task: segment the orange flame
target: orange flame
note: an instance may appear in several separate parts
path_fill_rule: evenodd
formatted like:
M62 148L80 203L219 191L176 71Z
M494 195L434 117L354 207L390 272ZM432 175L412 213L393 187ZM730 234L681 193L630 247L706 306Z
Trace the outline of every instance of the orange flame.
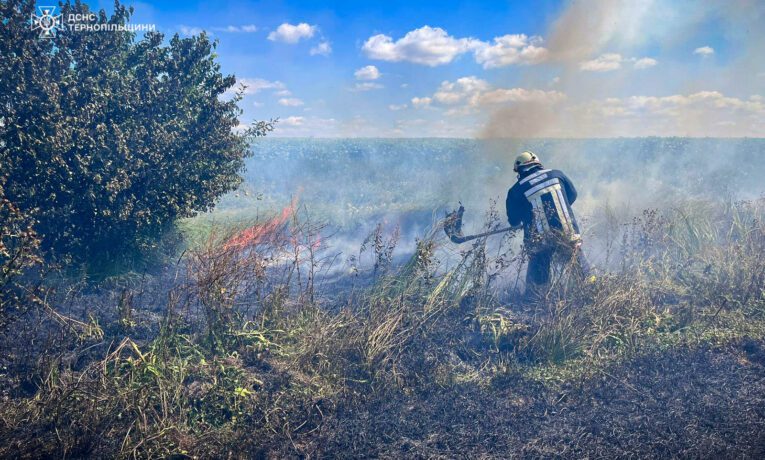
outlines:
M235 249L244 249L258 244L264 240L277 234L281 228L289 219L296 209L297 203L297 197L292 200L291 204L283 209L280 214L269 220L261 224L256 224L241 231L232 236L223 246L224 250Z

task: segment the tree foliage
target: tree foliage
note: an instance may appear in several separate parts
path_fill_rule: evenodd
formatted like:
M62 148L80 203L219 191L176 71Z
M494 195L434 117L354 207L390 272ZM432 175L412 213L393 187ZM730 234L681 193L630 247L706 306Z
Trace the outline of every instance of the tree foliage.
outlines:
M32 289L22 278L29 269L38 265L41 261L38 254L39 240L33 228L33 220L26 216L12 203L5 197L2 181L0 179L0 332L4 329L13 318L23 313L38 300Z
M218 197L238 186L248 148L248 137L263 135L272 129L271 122L261 122L245 130L239 129L241 91L231 94L236 78L222 75L215 53L216 44L204 34L187 38L173 37L166 41L162 33L150 32L141 37L130 31L60 31L54 39L40 39L30 26L29 16L35 12L35 1L23 0L0 1L0 177L4 177L7 199L35 218L44 251L76 261L112 260L142 253L152 247L177 218L188 217L211 208ZM97 13L98 23L127 24L133 10L116 2L113 14ZM89 13L88 7L78 1L62 3L58 9L65 21L70 13Z

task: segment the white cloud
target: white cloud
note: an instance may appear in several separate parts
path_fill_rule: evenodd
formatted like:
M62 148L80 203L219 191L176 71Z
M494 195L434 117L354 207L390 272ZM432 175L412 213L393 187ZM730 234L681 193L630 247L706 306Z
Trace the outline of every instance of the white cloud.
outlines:
M464 115L480 112L488 108L496 108L503 105L515 103L533 103L548 107L552 107L566 99L565 93L557 91L545 91L536 89L514 88L495 88L486 81L474 76L460 78L453 82L443 81L432 97L420 98L413 98L412 103L416 108L418 104L415 99L426 102L419 102L419 106L428 106L434 102L450 108L444 113L449 116L458 115Z
M544 61L547 56L547 50L541 46L542 41L541 37L529 37L523 34L509 35L494 38L492 42L486 42L473 38L458 38L450 36L443 28L426 26L407 32L402 38L395 40L390 36L383 34L373 35L363 44L362 49L366 56L373 59L395 62L405 61L430 66L436 66L450 63L461 54L473 52L475 60L486 69L506 66L514 64L534 64Z
M333 137L338 137L336 130L338 121L333 118L322 118L314 116L303 116L293 115L288 117L280 119L276 125L274 133L270 134L276 137L306 137L310 136Z
M702 47L696 48L693 53L694 54L700 55L703 57L707 57L714 54L716 52L715 51L712 47L708 46L704 46Z
M616 70L621 68L621 64L624 59L619 53L606 53L592 60L580 62L579 65L580 70L584 71L603 72Z
M241 84L246 86L244 93L246 95L255 94L263 90L275 90L281 92L288 91L283 83L279 81L270 81L259 78L239 78L236 85L228 91L235 92Z
M276 126L281 124L287 126L293 127L300 126L304 123L305 118L301 116L290 116L283 119L280 119Z
M471 39L457 39L448 35L445 30L437 27L424 26L424 27L410 31L402 38L394 42L391 36L380 34L372 36L362 45L362 49L368 58L394 62L405 61L431 66L436 66L449 63L459 55L471 49Z
M197 27L184 25L180 25L178 28L182 36L189 36L198 35L204 32L204 29Z
M432 98L443 104L455 104L482 92L488 90L490 85L486 81L473 76L459 78L456 82L443 81L437 91Z
M301 106L304 104L302 100L297 98L282 98L278 100L278 104L283 106L292 107Z
M652 58L651 58L646 57L635 60L634 65L633 65L635 69L641 70L642 69L646 69L657 65L658 61Z
M313 36L318 28L314 25L310 25L306 23L302 23L295 25L287 23L283 23L274 31L269 34L267 38L272 41L279 41L291 44L297 43L302 39L314 37Z
M747 100L726 96L717 91L701 91L687 95L676 95L660 97L650 96L633 96L621 101L630 112L644 111L656 114L665 114L681 108L703 107L711 109L724 109L754 113L765 113L765 105L757 95L751 97Z
M239 33L252 33L258 30L257 26L252 24L247 25L237 26L233 25L229 25L225 27L214 27L213 30L218 32Z
M506 106L500 106L492 115L482 132L486 137L574 137L578 138L599 137L685 136L694 137L760 137L765 135L765 102L755 95L746 99L728 96L718 91L699 91L693 93L662 96L637 95L619 98L592 99L585 102L559 103L553 105L531 102L522 102ZM498 93L494 100L501 100L511 95L513 99L556 98L555 95L536 94L532 93ZM489 95L484 95L479 101L485 102Z
M317 45L311 48L309 52L310 55L316 55L327 56L331 54L332 50L331 43L328 41L322 41Z
M642 70L652 67L658 64L657 60L649 57L637 58L626 58L617 53L605 53L594 59L580 62L579 67L581 71L601 72L605 72L617 70L621 68L623 63L633 62L633 69Z
M595 100L569 107L560 112L562 119L552 125L561 127L568 126L578 126L578 133L542 133L546 135L573 135L579 137L598 136L693 136L708 137L747 136L758 137L763 135L763 128L765 121L765 103L756 96L745 99L727 96L718 91L699 91L691 94L678 94L666 96L646 96L640 95L621 98L611 98Z
M515 88L493 88L486 81L473 76L460 78L454 82L444 81L432 98L442 104L447 105L466 104L470 107L475 108L483 106L511 102L538 102L550 105L557 103L565 99L565 95L557 91L545 91L533 89Z
M425 108L429 107L432 101L433 100L429 97L415 97L411 99L412 106L416 108Z
M367 65L367 66L357 69L354 73L355 78L359 80L375 80L380 78L381 74L376 66L372 65Z
M378 83L372 82L361 82L356 84L349 90L356 92L360 92L373 90L380 89L384 88L384 86Z
M506 103L511 102L533 102L545 105L554 105L566 99L566 95L558 91L544 91L535 89L515 88L508 89L498 88L480 94L471 100L471 104L481 106Z
M406 109L409 106L406 104L401 104L397 105L395 104L391 104L389 105L388 106L389 110L394 111L398 111Z
M292 94L292 92L290 90L286 89L280 89L282 90L275 91L274 94L275 96L284 97L291 96Z
M548 55L548 50L543 47L539 46L543 40L539 37L529 37L524 34L519 34L515 35L506 35L494 38L493 44L478 41L474 42L474 54L476 62L480 64L486 69L508 66L514 64L535 64L544 61Z

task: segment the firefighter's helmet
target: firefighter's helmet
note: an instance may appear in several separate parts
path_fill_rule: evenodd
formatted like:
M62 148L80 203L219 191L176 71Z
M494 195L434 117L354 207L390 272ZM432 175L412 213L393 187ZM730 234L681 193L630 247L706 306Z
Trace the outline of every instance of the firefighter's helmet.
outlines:
M516 157L514 164L514 171L518 172L521 167L533 165L542 165L537 155L529 151L525 151Z

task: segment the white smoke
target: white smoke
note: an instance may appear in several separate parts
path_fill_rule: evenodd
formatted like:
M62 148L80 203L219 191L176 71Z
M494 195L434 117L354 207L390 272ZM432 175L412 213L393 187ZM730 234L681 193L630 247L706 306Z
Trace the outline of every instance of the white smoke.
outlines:
M765 137L765 105L763 101L765 83L759 75L765 71L765 3L756 1L664 2L645 0L584 0L571 3L549 27L546 41L550 62L559 66L560 72L555 81L555 88L567 96L564 102L529 101L507 105L492 112L479 137L571 137L580 138L634 136ZM687 43L712 21L731 43L730 62L723 66L711 67L700 76L690 73L683 66L641 55L647 45L679 50L686 48L689 56L696 45ZM675 91L667 94L662 75L679 81ZM529 75L537 69L526 69Z

